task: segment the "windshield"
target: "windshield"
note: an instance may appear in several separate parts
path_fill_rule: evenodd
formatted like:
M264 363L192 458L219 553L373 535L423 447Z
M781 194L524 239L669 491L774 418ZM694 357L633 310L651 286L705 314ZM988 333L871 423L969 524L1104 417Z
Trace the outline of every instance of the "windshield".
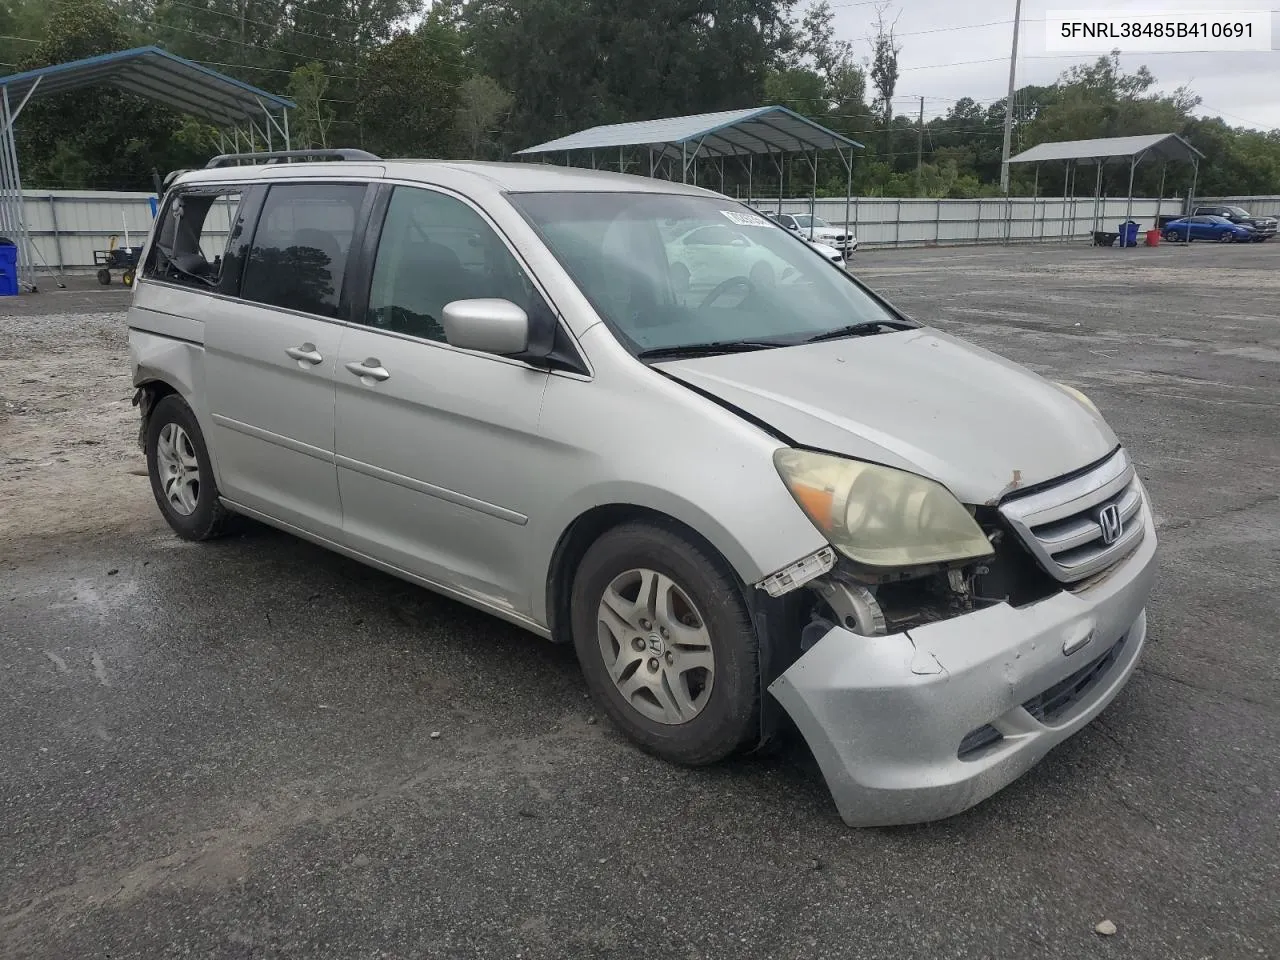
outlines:
M1243 208L1236 206L1225 207L1226 212L1230 216L1244 217L1246 218L1250 215Z
M744 341L766 346L784 346L802 342L821 334L861 324L905 326L902 318L885 308L838 266L790 232L744 206L727 199L647 193L560 192L509 194L508 198L536 228L552 252L613 331L632 352Z
M821 228L831 226L828 222L819 217L807 215L798 215L794 217L799 227L814 227Z

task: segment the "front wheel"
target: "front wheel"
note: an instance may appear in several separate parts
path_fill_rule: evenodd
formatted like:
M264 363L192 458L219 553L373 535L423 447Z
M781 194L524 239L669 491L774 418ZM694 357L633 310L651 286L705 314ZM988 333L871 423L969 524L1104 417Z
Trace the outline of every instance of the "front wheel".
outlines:
M1222 231L1217 238L1220 243L1227 243L1234 242L1235 236L1232 231Z
M758 731L758 641L739 586L722 559L677 532L658 525L635 522L607 532L588 549L578 569L572 592L572 629L576 652L593 698L625 734L644 749L669 761L700 766L721 760L747 744Z

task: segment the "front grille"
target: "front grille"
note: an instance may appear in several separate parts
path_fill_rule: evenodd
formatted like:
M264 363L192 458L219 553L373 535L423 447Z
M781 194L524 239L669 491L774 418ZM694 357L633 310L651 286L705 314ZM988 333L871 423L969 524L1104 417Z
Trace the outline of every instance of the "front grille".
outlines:
M1081 475L1001 505L1000 511L1020 538L1049 574L1061 583L1074 583L1103 571L1135 548L1144 536L1144 499L1140 484L1127 454L1121 449L1101 464ZM1108 508L1115 508L1107 518Z
M1042 723L1053 723L1084 697L1106 674L1119 657L1126 638L1122 637L1105 654L1051 687L1021 704L1034 718Z

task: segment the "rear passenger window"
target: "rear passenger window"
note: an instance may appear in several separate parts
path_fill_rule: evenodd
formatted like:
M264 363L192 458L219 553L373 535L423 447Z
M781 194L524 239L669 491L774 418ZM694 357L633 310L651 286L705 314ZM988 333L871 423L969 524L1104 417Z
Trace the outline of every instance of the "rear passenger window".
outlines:
M177 193L165 207L143 270L144 278L207 289L218 286L224 272L236 270L236 266L226 263L233 224L237 224L238 211L241 198L238 187L229 188L201 188Z
M531 318L548 315L544 300L493 229L470 207L454 197L424 189L395 186L380 234L365 324L440 342L446 340L440 320L443 307L454 300L485 298L507 299L524 309Z
M287 184L271 186L259 217L241 287L241 297L259 303L331 317L338 317L343 282L358 213L367 188L363 185L313 184Z

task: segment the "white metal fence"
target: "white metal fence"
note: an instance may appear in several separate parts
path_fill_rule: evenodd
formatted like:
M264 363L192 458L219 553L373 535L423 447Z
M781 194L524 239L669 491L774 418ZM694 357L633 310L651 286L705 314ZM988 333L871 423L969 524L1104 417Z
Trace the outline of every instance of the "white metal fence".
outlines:
M33 247L32 260L36 270L76 270L94 266L94 251L109 249L113 236L118 247L139 246L144 242L152 224L154 195L146 193L89 191L24 191L24 209L28 233ZM221 203L211 208L209 225L202 234L202 241L208 240L219 254L229 230L229 209Z
M1094 198L1057 198L932 199L856 198L820 199L813 203L813 213L835 226L843 226L848 210L848 222L861 245L918 245L1039 241L1050 242L1089 238L1094 230L1117 232L1127 213L1144 230L1156 226L1156 217L1178 216L1183 211L1184 198L1134 198L1131 209L1126 198L1104 198L1096 204ZM811 202L807 199L781 200L781 212L793 214L810 213ZM752 205L765 212L776 212L780 206L777 199L752 200Z
M1235 197L1221 197L1201 198L1196 201L1198 205L1211 204L1227 204L1241 206L1254 216L1267 216L1280 217L1280 196L1239 196Z
M1108 198L1097 204L1091 197L1064 201L1060 198L1036 198L952 200L877 198L851 198L848 203L849 222L861 245L902 245L1055 241L1088 238L1094 228L1115 231L1127 212L1127 199ZM153 195L146 193L85 191L29 191L24 193L26 221L34 248L33 263L36 268L79 270L94 265L94 250L106 250L114 236L118 245L141 245L151 224ZM1133 200L1132 217L1145 229L1153 226L1157 212L1168 217L1182 212L1183 198ZM1203 199L1197 202L1234 202L1259 215L1280 215L1280 196ZM817 199L815 214L836 225L845 223L846 199ZM219 205L210 215L219 218L204 235L217 246L227 234L226 211ZM809 213L809 199L782 200L783 212ZM752 201L761 210L772 212L779 208L776 198Z

